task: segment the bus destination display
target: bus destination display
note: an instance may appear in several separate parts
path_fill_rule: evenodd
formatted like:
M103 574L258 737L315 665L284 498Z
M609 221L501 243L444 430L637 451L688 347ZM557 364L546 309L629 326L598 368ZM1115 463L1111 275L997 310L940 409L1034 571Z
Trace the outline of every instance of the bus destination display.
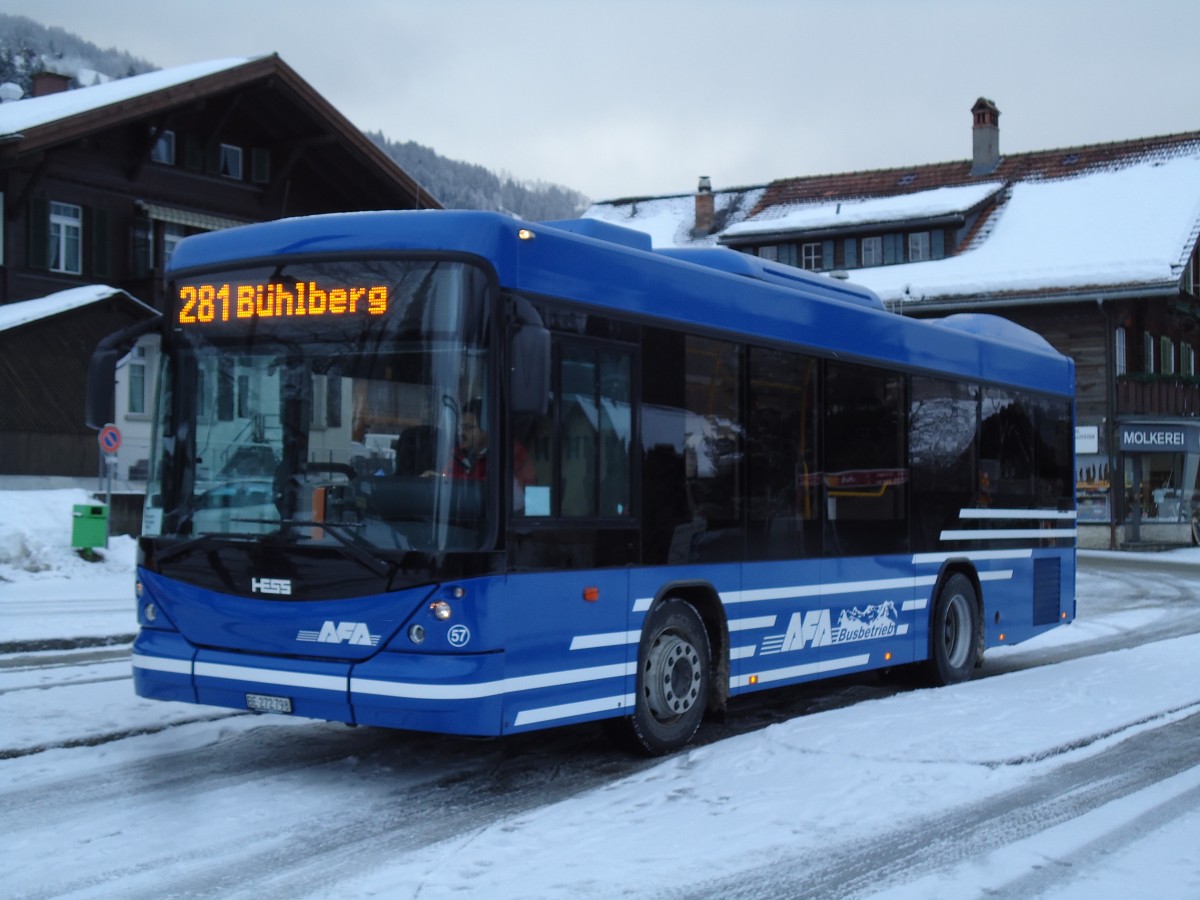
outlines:
M275 318L381 316L388 310L389 288L385 285L331 285L314 281L303 281L290 285L275 283L203 283L182 285L179 289L176 325L198 325Z

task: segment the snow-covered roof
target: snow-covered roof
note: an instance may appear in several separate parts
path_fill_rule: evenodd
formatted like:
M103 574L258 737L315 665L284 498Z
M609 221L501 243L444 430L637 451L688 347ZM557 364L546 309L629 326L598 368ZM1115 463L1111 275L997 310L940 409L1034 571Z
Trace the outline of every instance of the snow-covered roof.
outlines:
M87 88L67 91L0 104L0 137L19 134L25 130L41 126L180 85L210 75L246 64L251 58L226 58L176 67L93 85Z
M66 312L101 301L118 294L123 294L135 303L145 306L148 311L153 311L151 307L147 306L118 288L105 285L87 285L58 292L44 297L0 305L0 332Z
M994 175L970 176L970 162L940 163L920 167L781 180L754 191L729 192L739 201L713 235L694 236L695 200L693 195L598 203L584 214L651 233L655 248L761 241L804 240L806 234L845 228L867 238L875 224L883 231L902 231L905 224L960 216L960 244L938 260L850 269L850 278L890 303L956 304L984 299L1000 304L1051 294L1072 295L1174 290L1200 237L1200 132L1004 157Z
M935 261L855 269L851 279L873 290L886 301L927 301L954 297L1090 289L1170 287L1179 281L1184 261L1195 244L1200 223L1200 143L1192 155L1165 161L1153 161L1116 170L1103 170L1064 180L1020 182L1012 186L1009 198L993 214L989 233L962 254Z
M769 207L763 211L725 229L722 236L730 237L798 230L823 229L922 219L965 213L1002 189L1003 183L993 181L963 186L943 187L901 195L802 203Z
M716 245L718 234L693 237L695 202L694 194L653 198L631 199L593 204L582 216L639 230L650 234L654 248L706 245ZM724 220L727 224L741 221L760 201L765 191L762 187L713 192L714 214L717 221Z

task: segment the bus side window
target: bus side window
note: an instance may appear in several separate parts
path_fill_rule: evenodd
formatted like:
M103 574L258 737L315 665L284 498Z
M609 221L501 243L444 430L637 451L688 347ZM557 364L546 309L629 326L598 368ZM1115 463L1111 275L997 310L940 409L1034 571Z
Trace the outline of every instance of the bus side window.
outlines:
M824 455L827 533L826 556L875 555L905 552L908 548L907 519L908 470L906 459L906 403L903 377L897 373L865 366L831 362L826 364L826 390Z
M749 364L750 383L747 436L748 515L751 532L747 545L748 558L763 560L821 556L820 468L817 459L818 410L816 404L820 363L815 358L791 352L756 347L750 349Z
M552 370L552 396L547 413L514 416L514 438L524 444L524 452L514 456L514 479L526 481L516 511L517 515L613 518L631 516L632 356L627 352L565 341L559 345Z

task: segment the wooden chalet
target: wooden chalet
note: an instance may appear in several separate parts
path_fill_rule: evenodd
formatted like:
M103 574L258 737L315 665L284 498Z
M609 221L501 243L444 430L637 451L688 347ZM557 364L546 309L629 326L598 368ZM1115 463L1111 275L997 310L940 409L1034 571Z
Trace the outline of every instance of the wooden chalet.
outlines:
M103 283L158 310L164 307L162 271L175 245L190 234L283 217L356 210L439 208L439 203L275 54L251 59L225 59L164 70L69 91L67 78L39 78L32 97L0 104L0 306ZM5 340L5 383L29 391L27 416L16 412L10 392L0 451L0 472L93 475L97 465L94 433L85 430L73 397L84 388L64 384L83 369L60 365L67 350L85 364L94 344L110 330L91 307L62 314L81 321L68 323L59 315L42 337L71 336L60 353L43 341ZM62 408L52 414L41 406L61 402ZM134 408L145 410L143 398L129 398Z
M0 105L0 193L3 199L3 264L0 303L38 297L80 284L109 283L161 309L161 270L175 243L187 234L287 216L370 209L437 208L441 205L275 54L252 59L221 60L176 68Z

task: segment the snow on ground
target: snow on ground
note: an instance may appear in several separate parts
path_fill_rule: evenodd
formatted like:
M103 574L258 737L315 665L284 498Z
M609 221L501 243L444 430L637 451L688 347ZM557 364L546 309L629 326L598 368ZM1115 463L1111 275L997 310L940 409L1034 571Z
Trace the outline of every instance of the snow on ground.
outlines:
M109 548L100 550L101 561L87 562L72 550L73 506L96 503L90 491L74 489L0 491L0 644L43 639L132 635L137 630L133 591L133 573L137 545L131 536L110 537Z
M1013 789L1067 760L1099 754L1136 734L1194 713L1200 702L1200 681L1179 674L1195 671L1200 635L1190 635L1105 654L1035 667L932 692L916 691L804 717L681 753L636 774L555 804L512 815L460 837L389 860L338 886L339 897L487 896L496 898L643 895L702 887L704 880L680 881L682 871L731 880L782 861L796 860L799 886L805 860L819 863L828 847L860 844L867 855L874 843L904 825ZM1200 860L1193 849L1200 826L1200 765L1022 841L999 840L994 852L902 886L880 885L880 896L895 900L980 897L1005 884L1013 897L1024 876L1041 891L1040 870L1068 871L1076 859L1092 860L1039 896L1065 900L1142 896L1152 882L1154 897L1183 900L1200 896ZM81 561L70 550L70 507L91 498L74 491L0 492L0 643L53 636L132 633L132 539L116 539L101 564ZM79 669L79 686L52 691L67 708L47 709L35 691L0 692L0 712L9 746L40 747L69 735L146 727L222 714L202 707L144 701L131 695L126 662L104 660ZM217 741L266 724L299 729L321 726L294 719L253 717L225 712L236 717L88 748L49 751L3 762L0 788L36 784L65 774L98 773L134 760ZM1167 615L1161 608L1130 610L1089 621L1085 602L1122 590L1114 582L1080 572L1080 617L1073 625L1002 652L1014 656L1139 626ZM17 889L36 882L36 859L87 857L82 845L65 836L61 848L40 848L28 862L10 871ZM1145 836L1104 852L1118 824ZM1200 565L1200 551L1185 550L1158 557ZM26 672L5 677L9 688L42 676ZM210 827L228 838L232 820L222 818ZM17 848L19 836L1 842Z

